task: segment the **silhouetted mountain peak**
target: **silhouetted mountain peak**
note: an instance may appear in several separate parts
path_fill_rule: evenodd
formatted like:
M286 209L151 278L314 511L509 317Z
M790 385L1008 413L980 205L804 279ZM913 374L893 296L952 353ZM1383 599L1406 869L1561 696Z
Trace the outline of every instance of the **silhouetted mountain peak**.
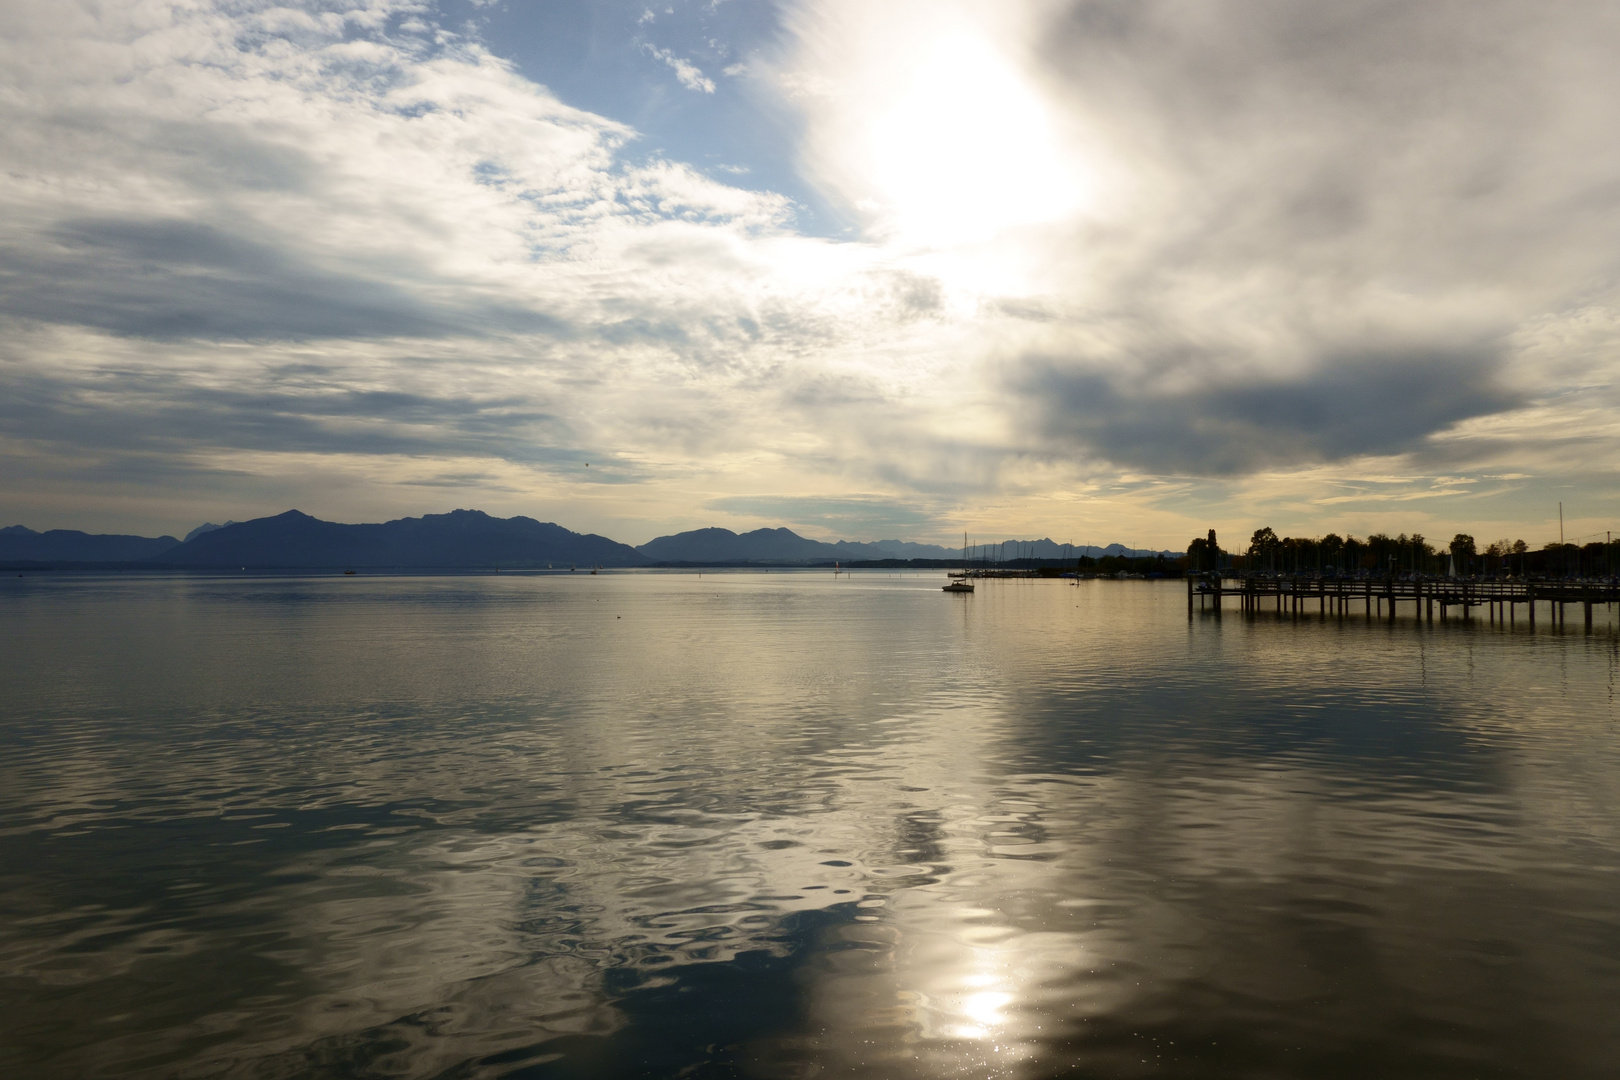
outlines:
M533 567L581 565L638 566L650 561L631 548L594 534L578 534L559 526L525 517L497 518L476 510L459 509L452 512L369 524L330 523L295 510L203 533L156 560L175 566L285 568L385 567L414 568Z
M787 527L763 528L740 534L716 526L657 538L636 549L650 558L669 563L741 563L804 564L898 557L935 558L949 553L933 546L894 543L872 544L843 541L832 543L804 538Z
M188 542L198 536L237 524L234 520L228 520L219 524L208 522L198 526L190 531L182 538L182 542Z

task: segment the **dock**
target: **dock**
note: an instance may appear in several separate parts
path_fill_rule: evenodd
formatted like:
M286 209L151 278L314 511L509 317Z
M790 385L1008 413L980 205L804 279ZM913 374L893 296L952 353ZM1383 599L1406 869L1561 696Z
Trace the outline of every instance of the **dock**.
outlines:
M1420 576L1336 577L1310 575L1222 574L1211 573L1187 576L1189 619L1199 610L1210 610L1218 619L1231 601L1240 613L1251 614L1273 610L1281 614L1347 617L1353 614L1395 621L1398 610L1409 604L1413 617L1430 622L1457 612L1466 621L1475 608L1485 608L1491 623L1516 624L1521 609L1529 627L1535 628L1539 608L1554 628L1564 628L1569 606L1580 604L1585 631L1592 632L1594 607L1620 602L1620 582L1615 579L1470 579Z

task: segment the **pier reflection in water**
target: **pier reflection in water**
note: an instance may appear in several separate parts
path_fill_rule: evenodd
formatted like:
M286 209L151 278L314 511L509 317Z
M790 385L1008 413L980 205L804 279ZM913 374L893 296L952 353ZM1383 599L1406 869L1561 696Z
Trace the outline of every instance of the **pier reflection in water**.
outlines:
M1611 612L1592 637L1483 624L1187 618L1181 583L984 581L973 596L941 596L937 575L649 574L492 578L33 578L5 583L0 618L0 1070L23 1076L1226 1076L1606 1076L1620 1057L1619 667Z

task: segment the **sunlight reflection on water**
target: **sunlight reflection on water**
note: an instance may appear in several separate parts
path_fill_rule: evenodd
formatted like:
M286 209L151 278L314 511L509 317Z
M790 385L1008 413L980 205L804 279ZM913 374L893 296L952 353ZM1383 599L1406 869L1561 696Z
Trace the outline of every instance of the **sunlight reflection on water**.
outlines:
M932 1075L1604 1075L1620 1052L1610 1008L1620 988L1616 637L1367 620L1188 617L1176 583L983 582L974 596L941 596L938 576L636 573L590 577L94 577L9 580L0 599L0 1005L0 1069L37 1076Z

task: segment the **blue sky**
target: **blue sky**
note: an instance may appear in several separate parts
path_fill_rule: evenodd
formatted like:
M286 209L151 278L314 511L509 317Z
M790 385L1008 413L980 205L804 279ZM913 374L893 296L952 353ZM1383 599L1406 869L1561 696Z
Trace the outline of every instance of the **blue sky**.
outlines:
M0 0L0 522L154 534L293 508L343 521L466 508L529 515L635 542L689 527L787 525L821 538L955 540L961 532L1178 547L1205 530L1470 532L1539 542L1555 536L1558 501L1573 536L1614 527L1620 486L1620 148L1610 131L1620 100L1620 14L1596 0L1408 5L1207 0L694 0L656 4L455 0Z
M749 75L748 66L783 49L786 36L779 6L771 0L688 0L660 3L503 2L483 5L461 0L441 7L444 25L473 33L494 53L570 104L626 122L640 134L629 153L660 156L693 164L717 179L736 186L784 194L794 201L794 231L814 235L849 236L856 227L844 212L798 174L796 152L803 121L764 80Z

